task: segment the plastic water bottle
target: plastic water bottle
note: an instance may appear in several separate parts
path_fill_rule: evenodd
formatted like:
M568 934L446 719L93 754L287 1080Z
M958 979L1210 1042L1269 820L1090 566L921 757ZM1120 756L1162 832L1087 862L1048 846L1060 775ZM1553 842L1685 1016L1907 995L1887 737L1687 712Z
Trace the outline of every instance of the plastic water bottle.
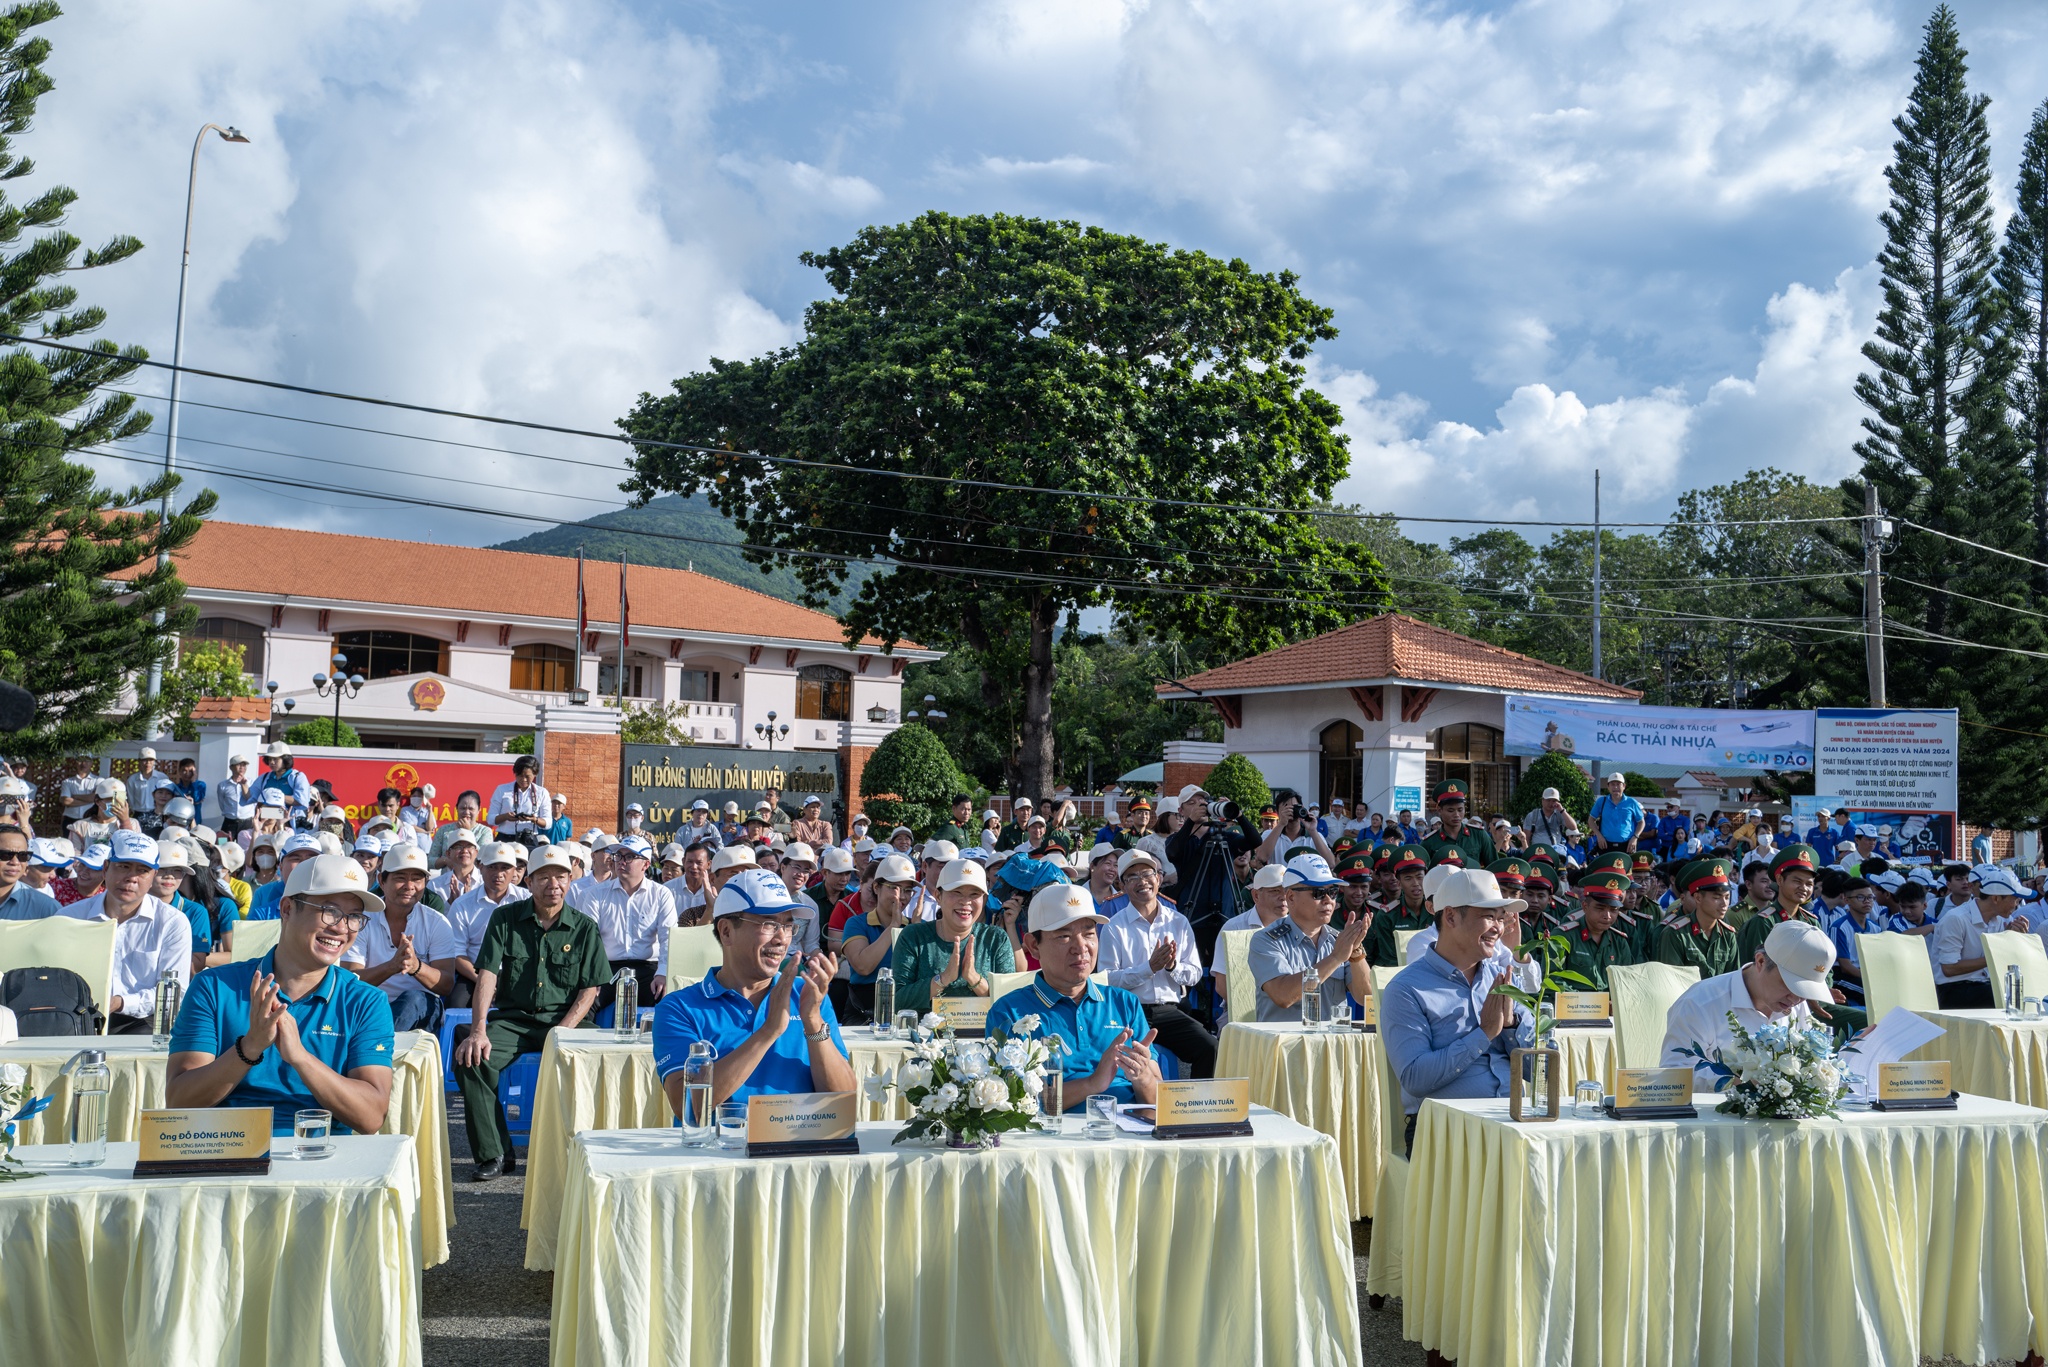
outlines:
M79 1052L60 1070L71 1077L71 1105L68 1137L70 1148L69 1165L79 1167L103 1166L106 1157L108 1104L111 1082L104 1051L93 1049Z
M615 1010L613 1032L615 1040L626 1042L636 1041L640 1035L637 994L637 978L630 968L620 970L615 980Z
M1064 1075L1063 1055L1056 1053L1048 1058L1044 1071L1046 1079L1040 1103L1045 1113L1047 1129L1055 1134L1062 1133L1064 1125Z
M1305 1030L1318 1031L1324 1029L1324 1006L1315 969L1312 965L1301 974L1301 1021Z
M699 1040L691 1045L684 1067L685 1085L685 1102L681 1118L684 1146L694 1148L710 1147L715 1137L715 1112L712 1104L715 1051L709 1041Z
M2023 1003L2025 992L2024 976L2019 965L2013 964L2006 968L2004 978L2004 1002L2005 1012L2008 1018L2018 1019L2023 1016Z
M874 984L873 1028L876 1037L889 1038L894 1035L895 996L895 982L892 969L883 966L877 973Z
M155 1050L167 1050L181 1005L182 989L180 982L172 972L165 971L155 988L152 1018L152 1045Z

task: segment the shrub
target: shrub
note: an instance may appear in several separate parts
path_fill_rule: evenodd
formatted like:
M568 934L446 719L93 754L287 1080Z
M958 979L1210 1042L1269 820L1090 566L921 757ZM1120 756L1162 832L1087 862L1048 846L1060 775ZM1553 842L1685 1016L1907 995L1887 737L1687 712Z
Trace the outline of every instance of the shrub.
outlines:
M922 834L946 820L952 795L976 788L960 772L938 735L919 723L905 723L890 734L873 752L863 770L860 788L864 809L876 824L905 825Z
M1523 778L1513 793L1506 816L1518 823L1525 814L1539 807L1542 790L1549 787L1557 787L1563 805L1582 826L1589 818L1593 794L1586 774L1571 760L1558 754L1547 754L1537 758L1525 768Z
M1272 792L1264 777L1252 762L1241 754L1231 753L1211 769L1201 785L1212 798L1223 798L1237 803L1247 815L1256 815L1262 807L1273 801Z
M291 727L285 734L286 743L295 746L323 746L349 748L361 748L362 742L357 732L345 721L340 723L337 733L335 718L321 717L307 720Z

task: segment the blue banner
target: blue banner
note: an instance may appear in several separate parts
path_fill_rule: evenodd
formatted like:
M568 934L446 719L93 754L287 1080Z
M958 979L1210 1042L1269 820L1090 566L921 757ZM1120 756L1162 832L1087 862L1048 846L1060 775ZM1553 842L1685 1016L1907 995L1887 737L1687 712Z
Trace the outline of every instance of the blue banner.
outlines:
M1809 710L1728 710L1635 706L1512 695L1505 700L1506 724L1505 749L1509 755L1532 756L1555 753L1578 760L1623 765L1658 765L1729 771L1811 771L1814 763L1814 713Z

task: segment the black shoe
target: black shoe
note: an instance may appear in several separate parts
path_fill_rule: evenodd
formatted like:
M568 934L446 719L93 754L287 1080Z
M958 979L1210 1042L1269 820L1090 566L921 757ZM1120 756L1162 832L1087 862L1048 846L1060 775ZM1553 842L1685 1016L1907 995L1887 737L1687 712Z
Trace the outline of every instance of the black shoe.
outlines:
M477 1164L472 1179L477 1182L485 1182L495 1179L505 1171L506 1159L495 1158Z
M509 1177L516 1175L518 1168L518 1162L514 1154L509 1151L502 1157L502 1175Z

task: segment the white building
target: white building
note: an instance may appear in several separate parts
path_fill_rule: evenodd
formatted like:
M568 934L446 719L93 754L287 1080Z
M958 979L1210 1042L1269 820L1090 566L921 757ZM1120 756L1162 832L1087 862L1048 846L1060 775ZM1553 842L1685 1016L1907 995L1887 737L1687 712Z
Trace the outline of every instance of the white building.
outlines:
M1467 781L1476 813L1503 809L1526 761L1504 754L1505 698L1512 694L1638 702L1640 693L1390 612L1333 632L1193 676L1183 685L1157 685L1163 699L1198 694L1215 708L1226 724L1222 751L1245 754L1273 787L1291 787L1325 807L1333 794L1390 816L1402 809L1423 812L1429 789L1446 776ZM1177 768L1169 753L1163 792L1199 778L1214 758L1207 755Z
M239 646L256 685L276 681L280 723L333 714L334 701L316 691L313 675L336 673L331 656L346 655L345 675L362 674L367 684L340 707L367 746L397 750L502 751L509 737L535 731L538 708L570 705L579 689L593 702L609 702L620 681L619 564L589 560L584 571L588 631L577 641L577 561L569 558L210 521L176 563L201 620L185 640L211 639ZM903 644L887 656L873 637L849 648L835 618L700 573L633 565L626 573L629 605L622 691L627 703L687 703L691 738L708 745L754 745L754 726L775 713L779 749L836 750L856 761L898 724L905 662L940 658L941 653Z

